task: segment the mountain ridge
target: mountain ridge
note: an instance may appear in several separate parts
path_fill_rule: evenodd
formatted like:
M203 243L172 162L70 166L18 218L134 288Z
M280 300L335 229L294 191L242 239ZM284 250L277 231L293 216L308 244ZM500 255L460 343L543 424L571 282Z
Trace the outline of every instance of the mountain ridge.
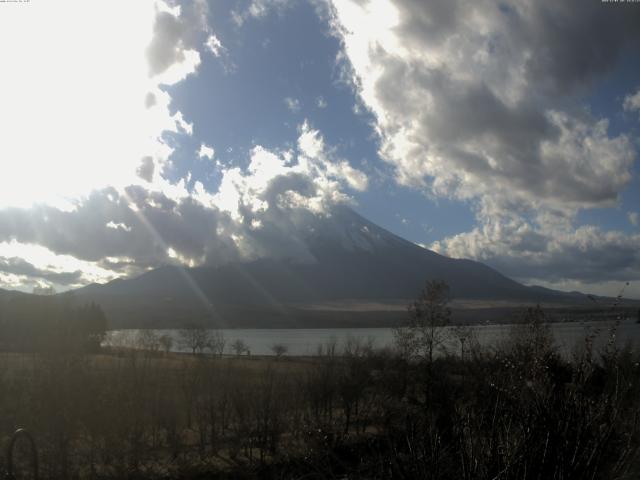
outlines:
M428 279L443 279L450 287L453 298L530 304L550 302L573 304L586 302L588 296L522 285L484 264L466 259L451 259L412 243L374 224L346 206L334 210L330 216L317 218L313 224L303 224L295 234L311 255L304 260L293 258L263 258L214 266L187 267L167 265L146 272L134 278L114 280L106 284L92 284L74 291L72 295L83 301L93 301L102 305L114 325L172 326L195 322L202 322L224 326L303 326L309 323L301 317L315 316L310 323L336 323L326 311L304 309L305 305L349 300L365 302L407 302L416 297ZM401 318L396 314L369 311L367 315L377 318L377 324ZM353 310L344 321L348 324L367 322L365 313Z

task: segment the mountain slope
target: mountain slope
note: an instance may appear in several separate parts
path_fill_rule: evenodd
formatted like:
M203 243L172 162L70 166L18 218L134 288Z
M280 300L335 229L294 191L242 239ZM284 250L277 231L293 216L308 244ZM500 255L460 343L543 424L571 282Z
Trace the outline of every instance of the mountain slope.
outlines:
M319 219L296 232L315 261L302 261L291 259L263 259L214 267L186 268L167 266L150 271L136 278L114 281L104 285L91 285L78 290L73 294L83 301L95 301L101 304L115 325L173 325L206 319L225 326L248 325L269 326L274 324L295 326L305 323L303 317L312 315L307 308L302 314L299 306L340 300L390 302L415 298L427 279L442 279L448 283L454 298L538 302L563 299L564 293L523 286L481 263L468 260L450 259L411 243L366 220L347 207L339 207L327 218Z

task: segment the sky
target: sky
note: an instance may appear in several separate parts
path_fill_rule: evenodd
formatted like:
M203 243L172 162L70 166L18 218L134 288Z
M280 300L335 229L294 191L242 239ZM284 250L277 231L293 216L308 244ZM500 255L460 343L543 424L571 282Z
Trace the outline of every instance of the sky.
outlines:
M640 3L585 0L477 0L253 0L131 1L32 0L0 4L0 288L39 292L60 291L134 275L165 264L208 265L273 256L309 256L291 232L313 216L328 216L335 205L344 204L391 232L446 256L479 260L521 282L568 290L640 298Z

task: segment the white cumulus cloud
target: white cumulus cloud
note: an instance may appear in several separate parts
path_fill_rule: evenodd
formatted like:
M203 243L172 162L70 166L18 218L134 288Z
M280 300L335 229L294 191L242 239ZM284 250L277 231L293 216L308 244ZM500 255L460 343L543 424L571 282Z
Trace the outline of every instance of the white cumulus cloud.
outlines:
M215 153L215 152L214 148L203 143L203 145L202 143L198 152L198 156L201 158L208 158L209 160L213 160Z
M224 51L224 48L221 42L217 36L212 33L207 39L205 44L209 50L215 57L219 57Z

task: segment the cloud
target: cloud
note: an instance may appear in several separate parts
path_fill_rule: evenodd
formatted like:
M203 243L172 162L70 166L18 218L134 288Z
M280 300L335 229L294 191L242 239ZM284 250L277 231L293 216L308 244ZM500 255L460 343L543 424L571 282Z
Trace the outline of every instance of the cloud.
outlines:
M352 69L352 81L364 104L374 113L381 142L380 155L395 167L399 183L424 188L438 195L479 199L490 197L493 205L518 203L530 207L570 209L615 204L619 191L627 185L635 152L631 140L625 135L609 136L607 119L593 118L576 105L560 100L569 92L580 92L591 80L611 68L620 50L640 36L631 18L640 19L638 9L610 9L598 3L508 2L502 6L493 2L477 2L470 6L456 1L440 2L394 1L368 2L334 1L336 29L344 43L344 51ZM599 31L597 38L589 32Z
M167 250L171 248L182 255L186 262L201 263L216 256L218 250L229 250L229 258L233 258L233 244L226 243L225 230L226 216L215 209L201 204L189 196L178 199L171 199L161 192L149 190L138 185L128 187L121 193L112 188L96 191L87 197L76 201L74 211L63 211L54 207L43 205L26 209L15 208L0 210L0 242L16 242L20 244L37 244L58 255L68 255L77 259L98 264L124 258L133 259L137 271L169 262Z
M43 204L25 208L0 208L0 243L3 253L13 244L14 255L0 264L1 282L15 284L17 274L26 286L37 280L45 280L59 286L111 279L117 275L134 275L160 265L177 263L189 266L218 265L236 260L266 257L289 257L311 262L314 258L300 234L319 217L329 215L334 205L351 201L347 191L367 188L367 176L337 156L334 150L326 146L321 133L305 122L300 126L297 147L293 150L272 151L260 146L253 147L247 168L233 167L223 169L220 187L214 192L207 191L202 183L197 180L189 191L184 180L173 186L160 178L142 185L133 184L121 189L107 187L75 199L69 209ZM28 258L49 258L32 268L25 263L17 263L13 257ZM143 162L140 175L147 175L143 168L154 163ZM55 271L44 267L52 262L58 265ZM37 245L40 251L29 251L29 245ZM69 264L79 267L69 271Z
M295 113L299 111L301 107L301 104L299 100L291 97L287 97L283 100L286 106L290 111Z
M170 164L176 138L193 134L193 126L174 105L166 86L174 85L197 71L206 39L217 38L207 23L208 7L204 0L178 6L158 0L141 0L130 6L125 17L111 5L41 5L36 9L16 9L0 18L0 32L20 44L20 49L0 41L0 52L8 72L2 79L6 88L0 90L3 113L0 124L6 136L0 146L0 156L6 159L0 181L0 243L4 260L0 283L7 285L42 285L44 281L61 286L108 280L119 274L134 274L173 260L167 255L170 248L179 253L186 264L214 260L218 255L233 259L235 246L223 229L226 215L197 201L207 196L186 191L185 182L169 182L163 175ZM50 22L51 18L73 18L82 17L84 22ZM36 83L46 75L47 89ZM25 55L33 60L25 65ZM33 37L34 28L41 36ZM112 35L116 24L118 35Z
M640 278L640 235L630 235L616 231L606 231L594 226L585 226L573 229L535 227L524 221L515 218L510 221L489 222L471 231L450 237L430 246L437 252L456 258L474 258L486 262L507 275L531 283L572 281L576 283L592 284L610 281L623 282Z
M203 143L200 147L198 154L199 158L208 158L209 160L213 160L215 153L215 152L214 148Z
M625 111L636 111L640 110L640 87L634 94L630 94L625 97L623 103L623 107Z
M225 50L221 42L216 35L212 34L206 40L205 44L209 50L215 57L219 57Z
M163 4L158 4L153 30L153 38L146 50L150 77L158 77L160 82L171 84L177 83L196 70L201 61L197 46L203 33L208 33L209 29L206 18L208 11L207 3L201 0L197 0L184 9L179 6L172 9ZM216 38L212 33L209 38Z
M153 158L149 156L144 156L139 166L136 171L136 172L140 178L148 182L152 182L155 168Z
M614 8L598 1L580 2L529 1L479 2L398 0L388 1L333 0L330 21L335 35L342 41L341 68L363 105L373 113L381 158L393 166L397 183L422 190L426 195L466 200L476 212L478 228L435 243L433 247L446 254L484 260L519 278L562 278L594 281L598 278L639 278L636 237L589 227L573 228L576 213L582 209L616 206L631 179L636 150L629 135L609 132L609 119L593 115L583 106L593 84L613 68L623 51L634 51L640 44L640 10L629 4ZM633 97L627 97L625 105L634 105Z
M322 96L318 96L316 100L316 106L321 109L322 109L326 108L328 104L327 103L326 99Z
M152 92L148 92L145 97L145 102L144 104L147 109L151 108L156 105L157 101L155 94Z
M257 213L275 206L279 208L303 208L318 213L324 213L332 204L349 201L349 196L344 193L345 189L362 190L367 188L367 178L364 173L350 166L347 161L336 157L335 151L327 147L319 130L313 129L306 120L300 127L296 151L272 152L258 145L252 149L250 162L245 171L236 166L223 170L223 177L219 189L214 198L213 202L236 218L247 212Z
M71 285L76 284L82 279L82 272L78 270L71 272L56 272L37 268L32 264L21 258L15 257L8 258L0 256L0 271L2 273L41 279L54 283L64 285Z
M252 0L243 8L239 8L232 11L232 18L237 26L242 26L249 18L258 19L266 16L272 11L280 13L294 3L289 0Z
M347 192L351 190L362 190L367 188L367 177L344 160L337 157L335 151L327 146L320 132L305 121L300 128L296 150L271 151L259 146L252 150L250 163L244 172L237 167L224 170L220 187L214 202L230 215L241 228L234 236L242 258L279 257L293 258L300 261L311 262L315 260L304 237L304 232L311 232L318 219L331 215L334 205L352 202Z
M52 285L59 289L66 289L70 287L75 287L95 281L104 281L116 278L114 272L107 270L96 264L78 259L72 256L56 254L45 247L34 243L24 244L12 240L0 242L0 250L3 254L0 258L0 283L3 287L15 288L21 286L28 291L36 285L43 286Z
M172 98L164 86L172 85L196 71L199 63L198 48L203 48L203 38L214 33L206 24L206 2L197 1L183 7L171 8L160 0L140 0L128 6L126 16L108 1L98 5L67 3L56 5L45 3L34 9L13 9L0 16L0 55L6 70L0 95L3 113L0 119L3 141L0 145L0 157L6 159L0 179L0 206L27 206L37 203L68 205L70 200L106 186L122 187L139 181L140 158L151 157L155 164L156 181L169 162L174 147L164 134L189 135L193 127L174 106L170 108ZM148 179L149 162L142 175ZM46 89L41 84L41 78L47 78ZM71 21L81 17L83 22Z
M628 212L628 218L631 225L635 226L639 226L640 224L640 214L637 212Z
M116 229L116 230L121 229L129 232L131 231L131 227L124 223L116 223L112 221L109 221L106 225L106 227Z

